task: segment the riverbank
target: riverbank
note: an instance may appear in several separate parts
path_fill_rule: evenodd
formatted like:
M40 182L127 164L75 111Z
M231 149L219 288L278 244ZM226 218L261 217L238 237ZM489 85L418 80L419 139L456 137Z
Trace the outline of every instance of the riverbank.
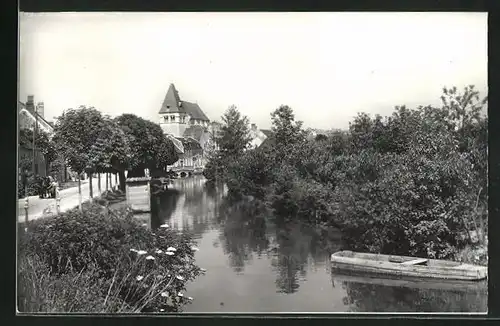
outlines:
M182 179L175 182L169 193L162 197L158 223L165 223L174 228L190 233L197 239L199 251L195 254L196 264L208 270L205 275L188 284L186 293L195 298L193 302L184 308L187 313L237 313L296 312L300 313L315 312L321 313L358 311L364 312L482 312L487 310L487 293L470 290L450 291L428 288L424 290L398 283L394 285L359 284L358 280L352 281L338 281L331 272L330 256L334 252L344 249L343 236L340 230L296 219L286 220L267 210L261 210L256 203L235 202L224 196L222 187L214 189L197 179ZM372 278L363 281L369 282Z
M190 303L191 299L184 295L186 282L191 281L197 277L201 271L194 263L194 243L191 238L166 228L162 228L154 233L137 220L129 210L110 207L124 202L123 193L117 192L103 194L103 198L96 198L93 203L84 203L82 212L76 208L60 214L42 219L30 221L19 229L18 274L18 307L21 312L40 312L59 313L82 312L86 313L169 312L181 311L183 306Z

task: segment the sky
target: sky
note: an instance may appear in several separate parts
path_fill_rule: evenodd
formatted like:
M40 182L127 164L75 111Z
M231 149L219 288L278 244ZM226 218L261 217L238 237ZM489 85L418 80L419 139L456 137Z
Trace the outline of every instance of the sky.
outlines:
M271 126L270 113L282 104L290 105L297 119L303 121L305 127L322 129L345 128L358 112L389 115L397 104L410 106L439 104L443 86L456 86L460 89L472 83L485 95L487 91L487 13L35 13L20 13L19 34L19 99L24 103L28 94L44 102L46 119L51 120L64 110L82 105L93 106L111 117L130 112L158 123L158 112L170 83L174 83L182 100L198 103L211 120L218 120L227 108L234 104L253 123L264 129Z

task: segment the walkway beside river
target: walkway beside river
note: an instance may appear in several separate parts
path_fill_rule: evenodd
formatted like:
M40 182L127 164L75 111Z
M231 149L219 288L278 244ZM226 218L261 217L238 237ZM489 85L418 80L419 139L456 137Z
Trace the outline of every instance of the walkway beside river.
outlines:
M56 212L56 198L47 198L43 199L38 196L29 196L28 199L29 204L28 217L30 221L41 217L45 214L50 214ZM59 191L60 197L60 210L63 212L78 206L79 202L78 195L78 187L73 187ZM25 209L24 211L25 198L18 199L18 222L25 222ZM90 199L89 194L89 180L83 180L81 184L82 194L82 203ZM93 192L94 197L99 195L98 188L98 179L96 175L92 180ZM106 180L104 173L101 177L101 191L105 191ZM116 185L114 176L111 181L112 186Z

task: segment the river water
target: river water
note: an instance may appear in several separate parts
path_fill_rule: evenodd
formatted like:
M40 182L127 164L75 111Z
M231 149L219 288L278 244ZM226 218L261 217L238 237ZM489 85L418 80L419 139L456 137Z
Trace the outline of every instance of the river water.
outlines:
M196 254L196 263L208 272L187 285L186 295L194 298L193 302L185 307L184 311L190 313L206 312L210 313L221 312L243 313L298 312L389 312L487 312L487 290L485 286L468 288L452 285L452 291L439 284L422 283L416 284L359 277L332 275L330 268L329 258L332 253L342 249L342 238L339 230L328 230L321 232L307 225L280 222L254 208L252 204L243 205L229 204L223 190L216 190L206 186L203 176L174 180L174 185L162 196L158 213L153 216L153 227L165 222L175 229L190 233L196 240L200 250Z

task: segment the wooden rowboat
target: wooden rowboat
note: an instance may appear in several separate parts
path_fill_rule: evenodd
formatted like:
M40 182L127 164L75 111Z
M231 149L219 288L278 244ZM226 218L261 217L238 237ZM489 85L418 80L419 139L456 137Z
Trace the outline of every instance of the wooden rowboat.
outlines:
M340 251L332 254L331 258L332 268L343 272L372 273L387 276L408 277L455 280L474 281L483 280L487 278L487 267L468 264L463 264L459 262L403 256L394 256L378 254L360 253L349 251Z

